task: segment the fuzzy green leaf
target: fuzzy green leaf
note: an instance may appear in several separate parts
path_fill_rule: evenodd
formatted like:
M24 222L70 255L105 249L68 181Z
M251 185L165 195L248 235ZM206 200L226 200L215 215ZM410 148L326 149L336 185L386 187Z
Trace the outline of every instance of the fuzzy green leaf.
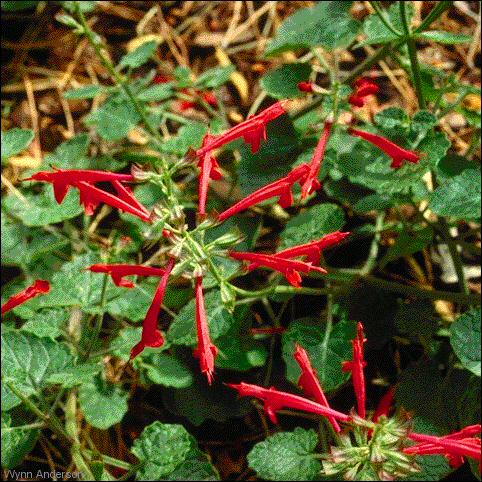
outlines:
M451 326L451 344L456 354L462 363L463 366L479 377L481 376L481 308L467 312L458 318Z
M298 89L298 82L307 81L311 72L311 67L309 63L292 63L283 65L277 69L269 72L262 77L260 81L263 89L271 96L277 99L292 98L306 95Z

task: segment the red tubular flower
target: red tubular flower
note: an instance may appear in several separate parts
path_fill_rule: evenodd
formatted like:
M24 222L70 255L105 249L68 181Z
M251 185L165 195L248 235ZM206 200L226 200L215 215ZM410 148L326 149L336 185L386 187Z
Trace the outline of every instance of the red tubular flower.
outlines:
M279 204L283 207L288 207L292 205L293 201L293 195L291 189L296 182L303 182L309 171L309 164L302 164L294 169L286 176L263 187L253 192L237 203L218 215L218 221L223 221L232 216L250 207L273 197L279 196Z
M475 438L475 434L480 434L481 430L481 425L474 425L463 428L461 431L442 437L411 432L408 437L419 444L403 449L405 453L410 454L427 455L440 454L446 456L449 460L452 466L457 467L463 464L464 457L469 457L479 461L479 468L481 464L481 442L480 438Z
M169 277L175 263L175 262L172 258L167 265L157 288L152 302L149 308L143 323L143 328L141 337L141 341L134 346L131 351L130 359L133 359L137 356L147 347L159 347L163 345L164 341L162 334L157 328L158 318L162 305Z
M348 97L348 102L352 105L356 107L363 107L365 103L364 99L355 94L353 94Z
M368 132L352 128L350 128L348 133L362 138L383 150L388 155L392 158L391 167L397 169L401 167L404 161L407 161L416 164L420 161L420 155L416 152L405 149L401 147L389 140L381 136Z
M9 298L4 305L2 305L1 311L2 315L33 298L39 295L48 293L50 290L50 282L43 280L36 280L33 284L25 289Z
M222 175L219 169L219 165L216 160L211 151L208 151L201 156L198 165L201 171L199 179L199 215L206 215L206 207L209 178L217 180L222 179ZM203 140L203 146L204 146L210 143L214 137L208 133Z
M302 186L302 191L301 198L304 199L311 193L320 188L320 183L318 179L320 169L330 134L332 123L326 120L323 133L315 149L313 157L310 166L310 171Z
M305 244L292 247L275 253L276 256L285 259L289 259L297 257L306 256L307 260L315 264L319 264L322 251L335 245L344 240L347 236L351 234L350 232L342 232L336 231L325 236L319 240L312 241ZM249 272L259 266L257 263L251 263L248 267Z
M309 93L313 92L313 82L303 81L297 84L299 90L303 92Z
M185 111L192 108L196 106L196 103L197 102L184 100L180 102L179 108L181 111Z
M360 78L355 81L355 85L357 88L357 95L360 97L365 97L369 95L374 95L378 93L380 89L378 85L369 78Z
M296 344L296 351L295 349L294 357L302 371L301 375L298 381L298 385L302 388L306 396L313 398L319 404L329 408L329 404L320 383L315 369L313 368L307 352L298 344ZM334 416L328 416L329 421L337 433L341 432L341 429Z
M137 199L134 195L132 191L128 186L124 186L120 181L116 180L111 182L116 191L119 198L132 206L140 211L144 212L148 216L150 217L150 213Z
M276 255L271 255L255 253L231 251L229 254L232 258L242 261L250 261L255 263L259 266L265 266L275 270L283 274L290 283L295 287L299 287L301 282L301 278L299 271L306 273L311 271L315 271L326 274L326 270L320 267L314 266L310 263L296 260L292 260L281 258Z
M92 215L96 207L102 202L130 213L148 222L150 221L150 213L135 197L130 189L123 185L122 182L131 182L136 180L132 174L119 174L106 171L86 170L64 170L56 168L54 172L41 171L23 181L33 180L53 183L55 200L61 205L71 186L78 188L80 193L80 203L84 206L86 214ZM111 194L98 188L94 184L98 182L110 182L114 187L118 193L118 197Z
M132 275L143 276L162 276L166 273L164 269L147 266L123 264L106 264L98 263L90 266L87 270L97 273L105 273L110 275L115 285L121 287L130 288L134 288L136 284L123 278L126 276Z
M168 77L162 74L156 74L153 79L153 83L160 84L169 82L171 79Z
M216 108L218 106L218 102L217 98L213 92L204 92L203 95L203 100L208 104L211 106Z
M284 107L288 101L279 101L256 115L251 117L228 130L218 136L214 137L210 143L203 146L192 154L199 157L209 151L220 147L231 142L236 139L243 137L246 143L251 144L253 154L258 151L260 146L261 140L266 140L266 128L267 124L287 112Z
M390 413L395 393L395 387L391 386L381 399L374 414L373 418L373 422L377 422L382 415L388 417Z
M210 386L212 382L214 373L214 364L218 351L217 347L211 342L204 300L202 285L202 277L196 277L196 318L198 342L197 348L194 352L194 355L200 359L201 372L206 374Z
M356 89L354 93L348 98L348 102L353 105L361 108L364 104L364 98L370 95L376 94L379 90L379 86L370 79L366 78L359 78L355 83Z
M358 415L362 418L366 418L366 393L364 371L366 364L364 360L364 351L363 346L366 341L364 337L363 326L360 322L357 326L357 337L352 341L353 347L353 360L343 362L342 371L351 371L355 393L357 400Z
M85 170L64 170L54 167L54 172L42 171L38 172L32 176L22 180L27 181L33 180L52 183L54 188L54 194L57 201L60 205L68 192L70 186L75 186L82 181L90 183L119 181L130 182L135 181L134 175L128 174L120 174L107 171Z
M78 182L76 186L79 190L81 203L85 208L86 214L92 215L95 208L101 203L107 204L138 217L144 221L150 222L150 214L145 210L141 210L118 197L100 189L93 185L86 182Z
M273 423L278 424L276 412L284 408L289 408L317 414L323 416L332 417L339 420L347 422L352 419L349 415L336 411L330 408L299 396L284 392L279 391L272 387L268 389L258 386L242 382L239 384L226 384L230 387L238 391L240 396L250 396L258 398L264 401L264 408Z

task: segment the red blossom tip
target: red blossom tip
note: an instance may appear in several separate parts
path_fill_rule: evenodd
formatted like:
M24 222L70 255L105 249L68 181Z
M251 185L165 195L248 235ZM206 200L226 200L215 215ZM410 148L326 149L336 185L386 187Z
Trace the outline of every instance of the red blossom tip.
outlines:
M303 81L298 83L298 89L303 92L309 93L313 92L313 82Z
M43 294L46 294L50 292L51 287L49 282L45 280L36 280L33 284L16 294L10 297L2 306L1 311L2 315L10 311L16 307L26 302L31 299Z
M383 151L392 158L391 167L397 169L402 167L404 161L416 164L420 161L421 155L417 152L402 148L396 144L382 136L365 131L352 128L349 128L348 132L353 135L360 137L381 149Z

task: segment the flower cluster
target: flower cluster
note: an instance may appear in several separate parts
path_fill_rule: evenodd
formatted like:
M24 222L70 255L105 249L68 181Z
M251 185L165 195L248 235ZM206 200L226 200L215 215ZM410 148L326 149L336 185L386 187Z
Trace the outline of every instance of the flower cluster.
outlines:
M371 420L367 418L366 405L366 392L364 370L366 363L364 359L363 345L366 341L362 324L358 323L356 336L353 342L353 359L342 363L343 369L351 371L357 403L357 413L344 414L331 408L306 350L299 345L295 347L294 357L302 370L298 383L307 398L270 388L244 383L227 385L238 391L239 395L258 398L264 402L264 410L273 423L278 423L277 412L284 408L298 410L326 417L338 436L338 445L331 447L330 453L323 458L323 475L328 476L342 475L348 480L391 480L395 477L405 477L419 470L414 456L441 454L447 457L453 467L459 467L466 457L474 459L481 463L481 440L475 436L481 433L481 425L468 426L457 432L442 437L415 433L410 427L410 420L403 420L399 417L389 418L395 388L391 387L382 399ZM350 429L355 432L356 446L349 434ZM407 446L412 441L418 442L414 445Z
M179 260L186 245L193 258L193 274L196 296L196 320L198 343L195 354L200 360L201 371L206 374L209 384L213 379L215 358L218 351L210 339L208 319L204 302L202 282L204 269L212 269L205 262L207 255L203 246L192 239L188 241L183 227L177 229L165 224L161 232L174 246L169 252L170 258L166 266L157 268L151 266L120 264L96 264L86 268L95 273L104 273L110 276L117 287L132 288L136 285L127 276L153 276L161 278L154 297L144 320L141 339L131 352L131 358L135 358L147 347L160 347L164 342L162 334L156 327L168 281L178 261L180 273L185 265ZM88 215L92 214L99 204L104 203L138 217L149 224L153 222L153 214L139 202L126 184L149 178L141 171L125 174L92 170L62 170L54 167L52 172L42 171L25 180L31 180L52 183L56 201L61 204L71 187L78 188L80 195L80 201ZM277 102L259 113L218 135L207 133L200 148L190 150L186 159L196 159L200 170L198 215L201 219L205 218L210 179L220 179L222 175L214 151L237 139L242 139L250 145L253 153L259 150L262 142L267 139L267 125L285 113L288 100ZM297 182L301 187L301 200L321 187L319 175L328 142L334 126L332 120L326 120L323 131L310 163L301 164L279 179L258 189L216 216L215 222L220 223L232 216L268 199L277 198L280 205L285 208L294 204L293 187ZM313 271L324 274L326 270L319 265L322 251L341 242L349 233L336 232L305 244L288 248L273 254L234 251L229 249L227 253L233 259L248 263L247 270L251 271L263 266L279 272L295 287L301 286L301 273L307 274ZM344 370L351 370L357 393L358 415L365 419L365 402L363 368L363 347L362 328L359 326L359 335L354 342L354 361L345 363ZM403 161L418 162L419 156L394 144L386 138L351 128L349 132L378 146L393 158L392 167L400 167ZM301 384L315 399L310 406L328 413L329 409L321 388L316 386L314 372L310 367L308 359L300 347L296 356L305 373ZM2 307L2 312L43 292L47 289L34 285L11 299ZM367 81L358 81L357 86L357 96L362 97L375 92L374 86ZM98 187L97 183L108 183L116 194ZM339 430L337 415L329 418L335 430ZM268 406L276 406L271 390L268 399ZM165 82L164 78L158 78L154 82ZM182 219L181 215L175 215L176 219ZM346 422L348 416L341 417Z

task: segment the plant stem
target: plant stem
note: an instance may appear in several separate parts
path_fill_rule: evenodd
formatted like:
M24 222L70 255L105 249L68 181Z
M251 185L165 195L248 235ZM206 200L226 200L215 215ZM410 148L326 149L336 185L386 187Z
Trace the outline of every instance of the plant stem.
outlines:
M418 61L415 41L411 34L406 15L406 3L402 1L399 2L400 14L405 35L407 36L406 42L407 44L412 72L412 76L416 91L418 101L420 109L425 109L426 105L425 100L423 95L421 74Z
M129 463L103 454L99 454L99 455L104 463L111 466L120 468L126 470L130 470L134 467L138 468L137 467ZM81 450L84 451L82 452L90 457L94 456L94 451L85 448Z
M241 296L249 298L257 298L267 296L271 294L297 294L312 295L317 296L327 294L329 290L318 288L314 288L302 287L298 288L291 286L280 285L263 289L264 290L251 291L245 290L238 287L234 285L231 285L234 290Z
M372 271L375 266L377 257L379 249L379 244L381 237L381 229L382 229L385 217L385 213L383 212L377 215L375 226L375 233L374 238L371 244L369 254L365 264L362 269L361 267L360 274L363 276L368 274Z
M83 475L83 478L87 480L95 480L95 478L90 469L90 468L84 459L81 453L81 449L78 435L76 415L76 410L77 400L76 393L73 389L68 395L65 408L65 427L67 432L73 440L73 444L71 448L71 453L72 459L76 466Z
M325 378L325 370L328 347L329 342L331 334L333 327L333 295L328 293L327 298L327 304L326 311L327 309L326 317L326 321L324 337L321 346L321 363L320 380L323 382ZM327 283L327 284L329 288L329 283Z
M441 16L443 12L452 6L453 1L439 1L430 12L427 16L422 22L419 27L416 28L414 32L417 33L424 31L427 28L436 20Z
M41 411L34 402L31 401L22 391L17 388L15 384L9 381L4 381L5 385L24 403L26 407L46 424L47 424L52 431L60 438L65 441L70 445L72 442L72 440L67 433L63 428L60 422L57 417L53 414L48 415Z

